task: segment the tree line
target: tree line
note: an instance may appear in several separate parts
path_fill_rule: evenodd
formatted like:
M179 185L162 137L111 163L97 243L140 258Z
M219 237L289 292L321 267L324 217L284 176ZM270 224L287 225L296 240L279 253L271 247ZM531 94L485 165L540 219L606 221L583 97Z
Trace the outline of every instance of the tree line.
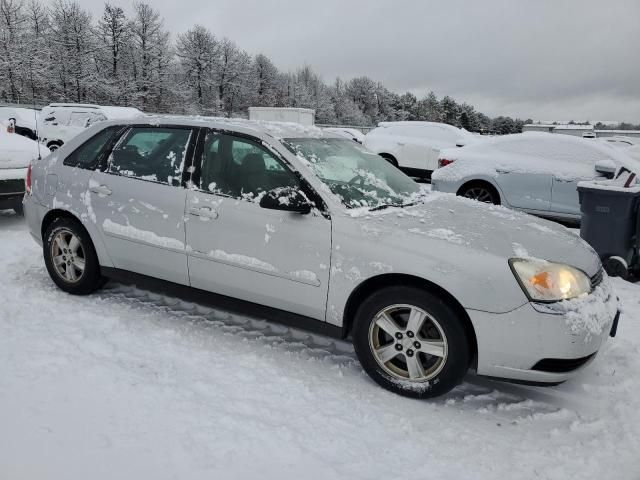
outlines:
M44 3L38 0L0 0L0 102L28 104L32 103L71 102L134 106L146 112L246 117L249 106L303 107L316 110L316 123L370 126L382 121L423 120L448 123L471 131L503 134L521 132L524 121L503 116L490 118L466 103L459 103L448 95L439 99L432 91L421 99L410 93L398 94L366 76L326 83L308 64L292 72L283 72L264 54L251 55L227 38L220 38L200 24L173 38L158 11L148 3L136 1L129 16L118 6L106 2L102 14L96 19L76 1L60 0Z

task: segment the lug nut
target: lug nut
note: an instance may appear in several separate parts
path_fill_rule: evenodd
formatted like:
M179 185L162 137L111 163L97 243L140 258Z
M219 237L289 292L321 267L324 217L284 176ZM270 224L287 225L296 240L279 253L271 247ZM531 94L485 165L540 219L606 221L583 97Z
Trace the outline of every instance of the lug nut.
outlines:
M406 334L409 338L413 338L414 337L414 333L411 331L407 331Z
M414 342L414 346L416 349L420 349L421 345L418 341L416 341Z
M397 332L395 335L396 338L398 339L402 339L403 337L402 333L401 332Z
M406 352L406 354L407 356L412 357L414 353L412 349L408 349Z
M395 345L395 347L397 351L401 351L403 348L403 346L402 345L398 343L398 344Z

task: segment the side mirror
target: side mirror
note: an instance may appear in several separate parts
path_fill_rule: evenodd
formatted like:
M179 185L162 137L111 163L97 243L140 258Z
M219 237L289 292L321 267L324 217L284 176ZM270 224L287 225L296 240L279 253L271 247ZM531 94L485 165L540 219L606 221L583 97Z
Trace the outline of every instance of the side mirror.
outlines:
M311 204L307 197L297 188L293 187L280 187L266 192L261 199L259 204L261 208L294 212L304 214L308 214L311 210Z
M595 163L594 167L596 172L608 178L613 178L617 170L617 165L611 160L607 159L605 160L601 160Z

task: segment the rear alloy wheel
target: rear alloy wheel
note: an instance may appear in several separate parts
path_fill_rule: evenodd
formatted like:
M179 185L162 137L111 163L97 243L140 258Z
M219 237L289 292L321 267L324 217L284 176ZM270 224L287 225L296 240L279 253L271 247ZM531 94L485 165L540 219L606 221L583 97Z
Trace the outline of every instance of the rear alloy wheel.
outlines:
M454 310L446 303L428 291L414 287L398 286L384 288L374 293L363 302L356 314L352 335L355 351L365 371L379 384L389 390L402 395L417 398L426 398L438 396L448 392L460 382L468 370L470 359L470 349L465 328Z
M43 250L46 267L52 279L58 287L69 293L81 295L89 294L101 287L103 283L100 273L100 269L96 253L88 233L79 223L69 218L62 217L54 220L45 232Z
M495 191L491 188L487 186L483 185L476 184L465 188L458 194L461 196L484 203L499 205L500 203L499 199Z

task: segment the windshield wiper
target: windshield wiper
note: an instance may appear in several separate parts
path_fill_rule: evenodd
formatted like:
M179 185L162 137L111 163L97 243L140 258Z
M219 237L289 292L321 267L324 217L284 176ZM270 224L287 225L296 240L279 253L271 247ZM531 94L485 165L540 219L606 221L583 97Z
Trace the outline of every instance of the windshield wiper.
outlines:
M381 204L370 208L369 211L376 211L385 209L391 207L403 208L415 205L420 202L414 201L410 202L401 204Z

